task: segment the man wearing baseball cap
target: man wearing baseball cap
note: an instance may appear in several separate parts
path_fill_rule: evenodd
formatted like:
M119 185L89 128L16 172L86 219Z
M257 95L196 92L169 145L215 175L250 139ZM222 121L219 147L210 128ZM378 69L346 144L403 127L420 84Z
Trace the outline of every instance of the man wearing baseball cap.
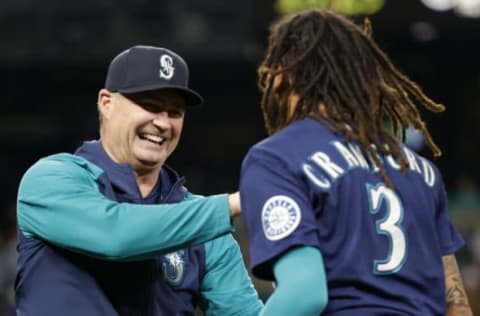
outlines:
M185 179L164 163L177 146L180 138L186 109L203 104L202 96L188 87L189 73L187 64L179 55L165 48L146 46L133 46L113 58L108 69L105 86L98 94L98 108L100 120L100 140L86 142L72 154L57 154L40 159L23 175L18 192L18 244L19 256L16 289L17 315L59 316L170 315L193 315L198 307L208 315L258 315L262 305L246 271L238 245L230 234L232 230L231 218L240 212L238 193L201 197L191 193L184 187Z

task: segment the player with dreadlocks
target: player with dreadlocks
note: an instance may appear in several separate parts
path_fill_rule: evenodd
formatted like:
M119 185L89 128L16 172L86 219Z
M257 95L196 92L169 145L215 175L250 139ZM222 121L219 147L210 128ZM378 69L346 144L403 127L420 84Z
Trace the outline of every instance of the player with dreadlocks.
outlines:
M434 156L440 156L441 152L434 142L417 108L418 104L433 112L443 112L444 106L433 101L423 93L420 87L397 69L372 38L371 26L367 19L362 28L343 16L332 12L313 9L284 17L272 25L266 55L258 70L264 118L270 137L252 147L242 165L240 185L243 215L248 229L252 272L259 278L276 281L277 287L264 308L263 315L318 315L323 311L329 315L445 315L448 308L449 315L472 315L454 254L464 242L452 225L448 216L446 193L441 175L433 163L405 146L405 130L410 125L421 131Z

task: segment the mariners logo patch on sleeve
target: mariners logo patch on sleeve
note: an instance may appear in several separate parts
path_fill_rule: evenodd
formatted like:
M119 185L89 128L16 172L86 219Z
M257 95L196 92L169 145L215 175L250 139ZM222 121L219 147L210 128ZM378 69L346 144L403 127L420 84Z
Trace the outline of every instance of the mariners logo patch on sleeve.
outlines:
M296 202L289 197L282 195L277 195L268 199L263 206L261 216L264 233L267 239L274 241L282 239L288 236L296 229L300 222L301 216L300 208Z

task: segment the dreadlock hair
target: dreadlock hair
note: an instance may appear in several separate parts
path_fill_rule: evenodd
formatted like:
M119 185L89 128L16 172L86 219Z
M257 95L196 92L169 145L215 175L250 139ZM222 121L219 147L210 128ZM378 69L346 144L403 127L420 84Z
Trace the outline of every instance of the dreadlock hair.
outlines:
M269 43L264 59L258 69L258 85L263 94L261 105L268 134L273 134L295 120L312 118L322 122L333 132L345 135L345 142L358 141L378 168L387 186L394 187L379 159L379 154L390 155L400 164L402 172L406 172L408 164L401 151L397 138L405 141L406 130L410 125L421 131L426 142L435 157L441 156L441 151L434 142L415 104L417 102L432 112L441 112L445 110L444 106L433 101L423 93L420 87L397 69L372 38L372 30L370 22L366 17L362 28L343 16L328 10L312 9L284 17L271 25ZM299 98L293 112L289 112L289 98L293 93ZM278 74L282 75L282 89L274 88L274 79Z

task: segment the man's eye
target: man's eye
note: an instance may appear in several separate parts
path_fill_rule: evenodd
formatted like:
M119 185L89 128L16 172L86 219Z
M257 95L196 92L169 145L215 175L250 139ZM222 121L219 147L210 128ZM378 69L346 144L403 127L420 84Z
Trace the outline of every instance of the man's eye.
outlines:
M176 110L169 110L168 112L169 116L174 118L178 118L182 117L183 113L182 111Z
M152 112L158 112L160 111L160 107L158 105L147 103L140 103L140 106L147 111Z

